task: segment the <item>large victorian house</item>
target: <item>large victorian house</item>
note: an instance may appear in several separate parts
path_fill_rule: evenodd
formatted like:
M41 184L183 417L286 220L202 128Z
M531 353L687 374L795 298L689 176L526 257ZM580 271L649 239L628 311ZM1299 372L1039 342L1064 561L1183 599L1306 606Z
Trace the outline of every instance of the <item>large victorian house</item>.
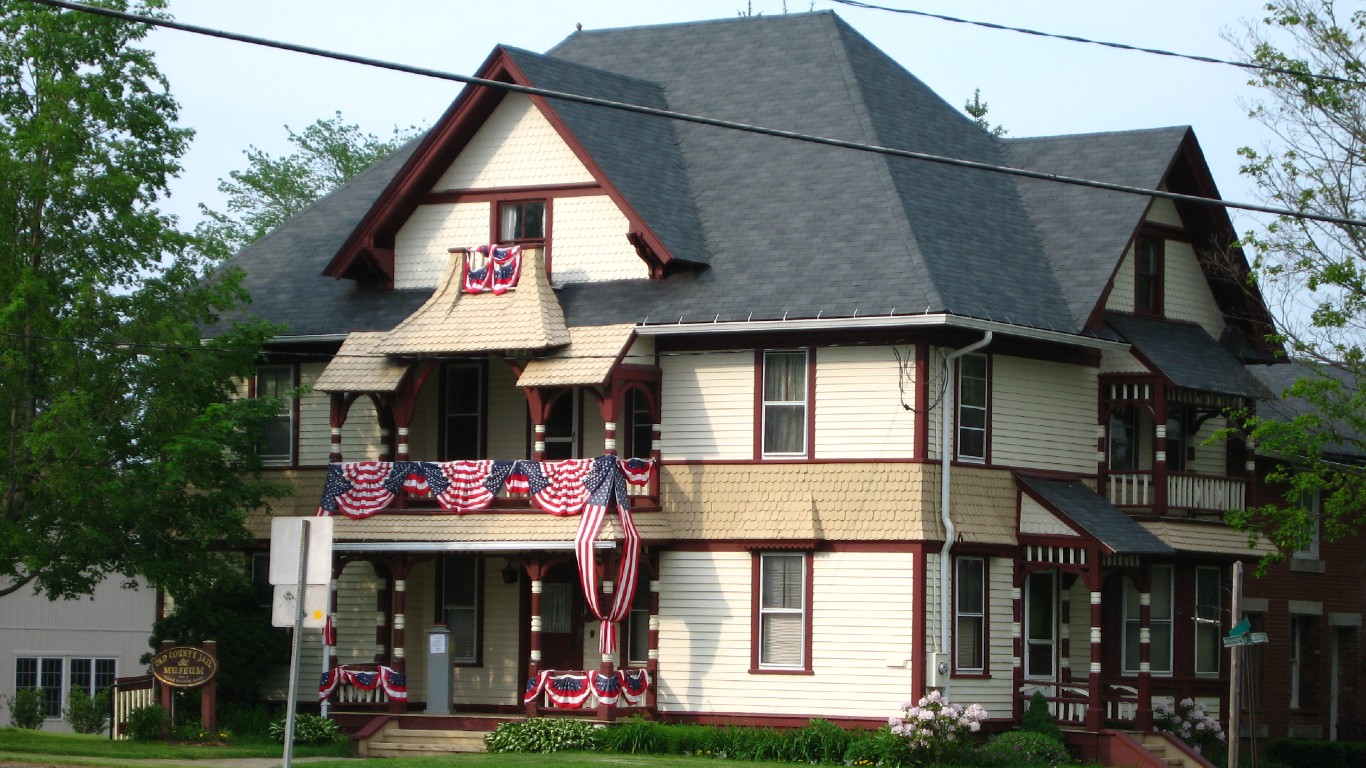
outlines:
M1030 695L1041 690L1063 722L1095 732L1116 724L1149 729L1155 702L1191 697L1222 713L1227 700L1230 563L1262 554L1222 522L1222 511L1244 505L1255 476L1250 448L1206 439L1263 392L1244 364L1269 360L1266 307L1247 291L1225 211L1184 197L1219 197L1192 131L1184 127L1024 139L993 138L830 12L576 33L546 54L496 47L478 77L881 147L1126 185L1156 194L1128 194L776 137L475 84L465 89L430 132L239 254L260 316L288 324L253 385L258 396L300 388L261 450L297 490L273 515L335 514L335 644L326 650L333 711L355 711L361 693L393 710L505 713L637 710L668 720L794 724L816 717L872 725L931 687L987 708L999 726L1018 720ZM428 697L430 629L449 632L450 701Z

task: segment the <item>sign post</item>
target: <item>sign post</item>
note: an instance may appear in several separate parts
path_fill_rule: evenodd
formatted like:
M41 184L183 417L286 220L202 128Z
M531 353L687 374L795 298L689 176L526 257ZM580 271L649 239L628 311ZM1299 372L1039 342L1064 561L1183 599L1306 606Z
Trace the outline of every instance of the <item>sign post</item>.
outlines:
M306 626L322 627L326 608L306 610L310 592L326 598L331 569L332 518L300 518L276 518L272 520L270 575L278 596L284 589L284 604L293 603L292 626L293 630L283 753L283 768L292 768L294 733L297 710L302 629ZM283 611L273 610L273 622L278 626L285 617L279 615ZM294 600L289 600L291 588Z

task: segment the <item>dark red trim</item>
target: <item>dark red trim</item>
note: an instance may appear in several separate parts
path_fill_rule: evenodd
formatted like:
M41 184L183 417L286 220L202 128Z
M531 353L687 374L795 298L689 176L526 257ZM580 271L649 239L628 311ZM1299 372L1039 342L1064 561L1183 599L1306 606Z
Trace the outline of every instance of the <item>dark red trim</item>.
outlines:
M987 352L974 352L954 359L953 377L954 409L952 444L952 461L954 465L963 465L980 467L992 467L991 454L992 430L992 409L994 401L992 394L993 374L992 354ZM964 459L960 457L961 452L960 439L962 427L961 388L961 368L963 360L971 356L979 356L985 358L986 371L984 384L986 399L983 436L983 455L980 461L975 457Z
M921 460L929 459L929 345L920 341L915 345L914 420L915 439L914 450L914 458Z
M915 542L913 551L912 602L912 626L913 630L911 672L911 699L917 700L926 694L927 635L928 631L927 608L927 547L922 542Z
M680 552L776 552L816 548L823 552L867 552L890 553L914 553L919 551L923 543L919 540L893 541L889 540L840 541L787 540L775 539L751 540L729 539L725 540L710 539L706 540L679 540L669 543L668 550ZM1011 545L994 545L1009 548Z
M418 205L431 204L447 204L481 202L496 202L515 199L533 200L568 197L598 196L604 194L603 186L595 182L590 183L558 184L531 186L491 187L487 188L431 191L418 198Z
M990 626L991 622L990 601L990 560L988 556L969 553L953 553L952 558L952 575L951 614L953 643L951 649L951 677L955 679L980 678L990 678ZM982 570L981 639L982 671L959 672L959 665L957 657L959 632L957 596L959 580L958 568L961 560L970 559L980 561Z
M776 551L771 548L767 550L753 551L751 559L751 613L750 674L777 675L813 675L812 650L814 563L813 553L808 550L803 555L804 579L803 620L803 667L783 668L761 667L760 662L761 630L761 611L762 559L765 554L790 554L785 551Z

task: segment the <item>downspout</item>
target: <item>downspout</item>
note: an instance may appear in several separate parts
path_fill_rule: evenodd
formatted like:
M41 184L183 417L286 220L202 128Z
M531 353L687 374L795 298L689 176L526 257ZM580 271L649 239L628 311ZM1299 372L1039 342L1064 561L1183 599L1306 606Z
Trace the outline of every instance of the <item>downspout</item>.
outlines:
M940 551L940 635L939 652L947 657L951 647L951 603L952 591L950 587L951 569L950 555L957 532L951 516L951 483L953 411L953 403L948 396L951 391L951 364L956 359L985 347L991 343L994 332L988 329L982 339L967 346L947 353L942 353L944 394L941 398L940 454L941 464L941 482L940 497L941 519L945 532L944 541ZM950 675L946 672L939 676L943 682L942 693L948 696Z

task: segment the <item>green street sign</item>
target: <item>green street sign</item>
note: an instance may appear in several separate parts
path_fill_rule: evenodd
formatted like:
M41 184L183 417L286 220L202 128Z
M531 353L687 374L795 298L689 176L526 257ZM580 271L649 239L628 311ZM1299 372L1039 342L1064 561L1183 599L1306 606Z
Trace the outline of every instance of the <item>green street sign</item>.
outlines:
M1251 628L1250 620L1245 616L1240 622L1231 629L1228 636L1231 637L1239 637L1245 635Z

